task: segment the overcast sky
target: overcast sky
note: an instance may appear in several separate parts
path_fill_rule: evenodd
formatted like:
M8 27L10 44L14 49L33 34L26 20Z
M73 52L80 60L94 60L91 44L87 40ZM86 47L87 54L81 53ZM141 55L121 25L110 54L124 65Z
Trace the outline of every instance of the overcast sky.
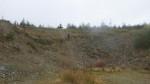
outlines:
M124 23L129 24L136 24L146 22L150 23L150 0L0 0L0 17L4 16L4 19L9 19L7 20L16 21L14 20L20 21L24 18L37 25L39 24L43 24L47 26L49 25L52 26L56 26L60 23L64 24L65 25L68 23L78 24L85 23L89 23L92 25L100 25L100 24L102 21L107 23L112 22L110 23L119 25Z

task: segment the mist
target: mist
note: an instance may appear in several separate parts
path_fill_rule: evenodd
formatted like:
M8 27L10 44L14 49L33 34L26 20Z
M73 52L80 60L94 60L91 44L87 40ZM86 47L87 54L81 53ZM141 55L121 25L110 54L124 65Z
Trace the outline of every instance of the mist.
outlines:
M101 22L104 22L108 24L111 23L111 25L133 24L140 24L145 22L149 23L150 21L150 16L149 18L150 12L150 4L149 6L150 1L148 0L37 0L10 0L0 0L0 17L2 17L11 21L13 21L17 20L18 22L22 20L24 18L32 23L37 25L42 24L48 26L56 26L61 23L61 24L66 25L69 23L71 23L77 25L84 23L89 23L92 25L100 25Z

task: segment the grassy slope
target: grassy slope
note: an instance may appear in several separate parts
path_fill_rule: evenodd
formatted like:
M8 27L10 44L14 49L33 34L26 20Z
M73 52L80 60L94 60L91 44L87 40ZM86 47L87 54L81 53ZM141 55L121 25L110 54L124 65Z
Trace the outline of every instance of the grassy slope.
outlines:
M126 29L104 29L92 30L68 29L64 30L60 29L26 28L25 29L18 27L16 27L11 24L7 22L5 22L0 24L0 59L1 59L0 63L0 67L5 67L7 71L6 74L9 72L10 73L15 73L15 75L7 76L5 77L10 79L12 76L13 78L10 82L10 83L13 81L25 79L26 76L29 76L29 79L32 79L37 78L37 80L40 75L42 78L43 74L45 74L58 71L63 68L76 68L88 66L94 65L97 59L101 59L105 61L107 65L123 66L142 67L147 67L149 62L150 56L149 52L148 50L144 50L136 51L133 47L133 38L135 37L135 33L142 31L140 30L132 29L134 30ZM68 38L68 34L70 34L70 38ZM118 76L117 74L116 77Z

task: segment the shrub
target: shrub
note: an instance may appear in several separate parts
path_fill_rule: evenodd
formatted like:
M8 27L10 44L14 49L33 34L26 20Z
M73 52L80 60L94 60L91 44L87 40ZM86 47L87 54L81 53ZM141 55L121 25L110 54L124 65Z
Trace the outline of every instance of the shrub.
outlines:
M37 43L45 45L48 45L52 43L50 40L39 37L33 37L27 33L25 33L25 37L26 36L31 39L35 41Z
M46 45L51 44L51 42L47 39L38 38L34 38L34 41L41 44Z
M104 61L99 59L99 60L96 61L95 66L96 67L104 67L105 65Z
M38 50L35 45L31 42L27 42L28 47L29 46L36 51Z
M8 32L10 33L6 34L5 39L8 41L10 41L14 40L15 32Z
M134 40L134 47L137 49L149 49L150 47L150 29L147 30L147 29L143 31L142 31L138 34L136 36Z

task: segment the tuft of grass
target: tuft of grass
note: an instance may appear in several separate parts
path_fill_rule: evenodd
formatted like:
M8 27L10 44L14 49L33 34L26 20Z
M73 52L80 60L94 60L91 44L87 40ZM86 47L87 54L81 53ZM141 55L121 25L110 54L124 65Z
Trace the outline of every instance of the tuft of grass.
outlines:
M62 80L57 83L59 84L102 84L102 81L101 80L97 80L95 76L88 72L84 70L67 70L63 72L62 72L60 76L60 80Z

